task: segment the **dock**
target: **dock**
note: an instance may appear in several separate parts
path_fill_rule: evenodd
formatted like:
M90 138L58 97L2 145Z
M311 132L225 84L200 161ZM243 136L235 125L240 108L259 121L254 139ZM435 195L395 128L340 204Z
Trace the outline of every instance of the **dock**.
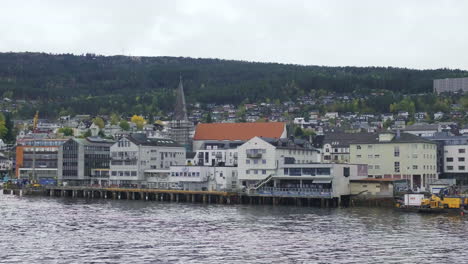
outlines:
M344 205L337 198L327 197L308 197L264 195L249 195L245 193L214 191L195 191L185 190L134 188L101 187L79 186L44 186L36 188L29 187L27 188L4 188L2 193L22 196L31 195L36 195L54 197L63 197L95 199L131 200L150 201L173 202L204 203L209 204L224 204L228 205L233 204L268 205L285 205L302 206L326 208L335 208Z

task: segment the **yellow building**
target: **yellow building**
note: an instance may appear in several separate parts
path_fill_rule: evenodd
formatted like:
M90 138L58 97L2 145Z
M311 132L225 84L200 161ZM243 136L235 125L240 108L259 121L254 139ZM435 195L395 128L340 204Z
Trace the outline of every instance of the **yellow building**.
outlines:
M350 163L364 164L368 164L368 171L369 177L374 178L405 179L409 181L410 185L413 190L425 190L429 184L438 179L437 170L437 154L436 143L411 134L403 133L398 133L386 132L377 134L371 138L364 138L356 141L350 145Z

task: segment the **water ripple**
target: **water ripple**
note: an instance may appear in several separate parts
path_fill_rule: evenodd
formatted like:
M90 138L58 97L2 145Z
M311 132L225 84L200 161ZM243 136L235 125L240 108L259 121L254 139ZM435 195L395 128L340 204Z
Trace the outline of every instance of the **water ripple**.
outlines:
M326 209L291 207L249 206L243 205L229 206L155 202L97 200L39 197L18 197L0 194L0 263L7 263L305 263L466 263L465 254L468 250L467 235L468 227L466 218L401 213L386 209L353 208L349 209Z

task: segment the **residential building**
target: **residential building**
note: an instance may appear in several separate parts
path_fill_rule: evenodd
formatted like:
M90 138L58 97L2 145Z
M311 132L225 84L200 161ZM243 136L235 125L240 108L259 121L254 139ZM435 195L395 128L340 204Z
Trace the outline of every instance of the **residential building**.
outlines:
M322 150L322 162L345 163L350 163L350 152L349 148L351 143L357 141L362 140L366 138L370 138L375 137L375 134L369 133L328 133L324 135Z
M372 138L367 138L350 144L350 162L357 164L368 164L369 177L378 178L382 178L405 179L409 181L412 189L424 190L430 183L438 179L437 168L437 151L436 144L429 140L410 134L396 132L398 133L386 132L377 134Z
M89 137L87 138L72 138L61 145L58 151L58 179L59 183L63 183L69 185L96 184L103 186L108 186L109 176L110 167L109 163L110 159L110 148L114 143L114 141L103 139L99 137Z
M279 170L283 168L285 164L299 164L316 163L320 162L320 154L318 150L314 148L309 144L305 142L301 145L296 142L286 139L278 139L255 137L238 148L238 177L240 185L247 187L254 185L271 175L277 174Z
M459 143L454 140L444 142L443 153L443 162L444 162L442 174L439 178L446 179L456 179L458 185L468 185L468 146L467 142ZM463 137L463 141L467 139L467 137Z
M439 125L437 124L417 123L415 123L415 124L407 126L402 130L406 133L407 133L422 137L430 137L434 136L435 133L439 132Z
M184 147L173 140L169 139L161 139L149 138L144 134L134 133L122 138L112 145L110 149L111 164L110 165L111 172L110 177L110 184L114 185L129 186L145 184L145 170L169 170L170 166L181 165L185 165L185 160L186 152Z
M468 77L463 77L465 78L457 78L435 79L433 83L434 92L438 94L445 92L467 92L468 90Z

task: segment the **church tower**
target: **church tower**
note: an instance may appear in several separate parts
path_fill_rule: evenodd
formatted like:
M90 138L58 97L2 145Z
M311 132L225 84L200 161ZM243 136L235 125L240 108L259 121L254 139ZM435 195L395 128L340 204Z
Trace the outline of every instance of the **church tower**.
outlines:
M182 76L180 76L179 84L176 93L176 98L174 115L173 120L188 121L186 105L184 93L182 80Z
M168 127L169 137L180 144L185 147L186 151L192 151L192 143L194 128L194 124L188 120L186 104L184 92L183 85L182 77L180 75L179 83L176 92L176 98L175 103L174 114L172 120L168 123Z

